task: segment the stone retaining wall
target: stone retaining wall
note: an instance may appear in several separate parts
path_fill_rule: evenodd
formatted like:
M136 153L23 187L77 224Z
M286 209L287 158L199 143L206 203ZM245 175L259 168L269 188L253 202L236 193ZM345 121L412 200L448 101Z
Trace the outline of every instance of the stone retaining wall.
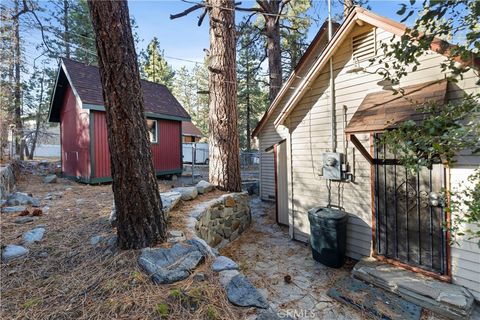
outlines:
M9 194L15 191L15 176L13 166L9 164L2 166L0 166L0 199L4 199Z
M251 222L251 212L249 202L249 197L247 192L227 194L206 203L201 206L194 211L191 216L196 219L195 228L197 235L204 240L212 247L220 248L224 246L235 239L248 228Z

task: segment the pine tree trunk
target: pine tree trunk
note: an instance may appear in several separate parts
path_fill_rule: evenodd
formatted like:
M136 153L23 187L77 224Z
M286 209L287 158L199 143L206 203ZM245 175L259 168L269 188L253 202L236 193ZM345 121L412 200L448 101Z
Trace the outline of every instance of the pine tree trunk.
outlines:
M236 192L241 191L241 181L239 155L239 145L237 124L238 118L236 103L236 42L234 10L234 0L207 0L207 5L212 6L209 10L210 20L210 44L209 77L210 106L209 115L209 181L223 190Z
M250 112L251 114L250 97L250 64L248 52L247 51L246 72L246 93L247 91L246 100L246 147L247 151L251 151L251 130L250 125L251 117Z
M23 135L23 125L21 117L22 113L21 106L21 55L20 40L19 17L19 0L15 0L14 4L15 6L15 16L13 20L14 42L14 120L16 128L15 141L16 154L19 155L21 160L25 159L24 158L24 140L22 139Z
M275 16L266 16L266 29L265 29L267 40L267 51L269 70L269 100L271 104L275 98L280 90L282 85L282 72L281 57L280 34L280 30L279 19ZM271 4L275 6L275 2ZM274 11L277 13L278 9Z
M136 249L154 245L165 240L166 234L166 222L164 216L152 159L151 146L148 138L144 108L144 103L129 16L127 1L116 1L88 0L96 41L99 67L105 103L112 176L113 180L112 185L117 213L118 225L117 230L119 247L125 249Z
M70 58L70 46L69 27L68 19L69 11L69 7L68 0L63 0L64 9L63 24L64 30L63 37L65 49L65 54L66 58Z

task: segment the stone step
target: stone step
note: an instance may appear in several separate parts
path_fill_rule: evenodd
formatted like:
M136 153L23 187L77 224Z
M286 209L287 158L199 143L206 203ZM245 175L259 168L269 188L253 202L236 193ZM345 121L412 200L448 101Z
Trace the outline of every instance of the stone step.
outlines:
M352 275L359 279L396 294L409 301L451 319L460 320L464 320L469 319L474 306L474 297L467 289L461 286L445 282L426 276L370 258L364 258L357 263L352 271Z

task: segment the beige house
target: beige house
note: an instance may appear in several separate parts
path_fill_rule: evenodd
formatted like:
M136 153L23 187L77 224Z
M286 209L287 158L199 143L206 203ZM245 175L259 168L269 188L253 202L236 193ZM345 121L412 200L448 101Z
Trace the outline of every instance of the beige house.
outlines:
M377 133L387 128L389 120L416 119L420 116L411 101L418 103L433 100L442 103L460 98L465 93L480 92L475 83L479 78L472 70L456 83L448 82L439 64L447 58L433 50L420 57L420 64L416 71L401 79L400 87L405 90L405 97L393 96L387 85L376 71L381 65L371 65L369 59L384 55L380 45L404 34L406 26L361 8L357 8L350 13L328 43L326 30L321 30L253 133L259 139L260 161L260 195L263 200L276 201L278 223L288 225L291 238L307 242L309 233L308 209L315 206L325 206L329 203L340 207L349 213L347 232L347 255L356 259L366 256L373 256L440 279L465 286L480 301L480 250L474 240L462 239L459 245L449 245L448 235L442 228L442 223L450 218L440 205L430 201L445 187L455 189L480 163L479 157L462 156L452 169L438 165L420 172L418 176L409 176L404 169L375 146L374 141ZM325 157L331 156L333 151L342 177L335 180L326 180Z

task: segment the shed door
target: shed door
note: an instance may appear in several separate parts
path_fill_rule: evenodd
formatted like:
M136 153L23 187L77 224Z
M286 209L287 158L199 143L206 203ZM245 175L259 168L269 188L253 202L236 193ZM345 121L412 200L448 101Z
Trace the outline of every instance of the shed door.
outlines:
M376 158L380 160L389 159L380 164L375 164L375 208L376 230L376 253L409 265L420 267L439 274L446 274L446 240L445 233L442 227L445 220L445 215L440 201L438 206L434 201L445 187L445 170L442 164L435 165L430 169L423 167L419 173L411 173L402 166L395 163L393 156L383 148L376 148Z
M286 141L283 141L275 146L275 162L276 190L276 199L277 221L280 224L288 225L288 192L287 169L287 154Z

